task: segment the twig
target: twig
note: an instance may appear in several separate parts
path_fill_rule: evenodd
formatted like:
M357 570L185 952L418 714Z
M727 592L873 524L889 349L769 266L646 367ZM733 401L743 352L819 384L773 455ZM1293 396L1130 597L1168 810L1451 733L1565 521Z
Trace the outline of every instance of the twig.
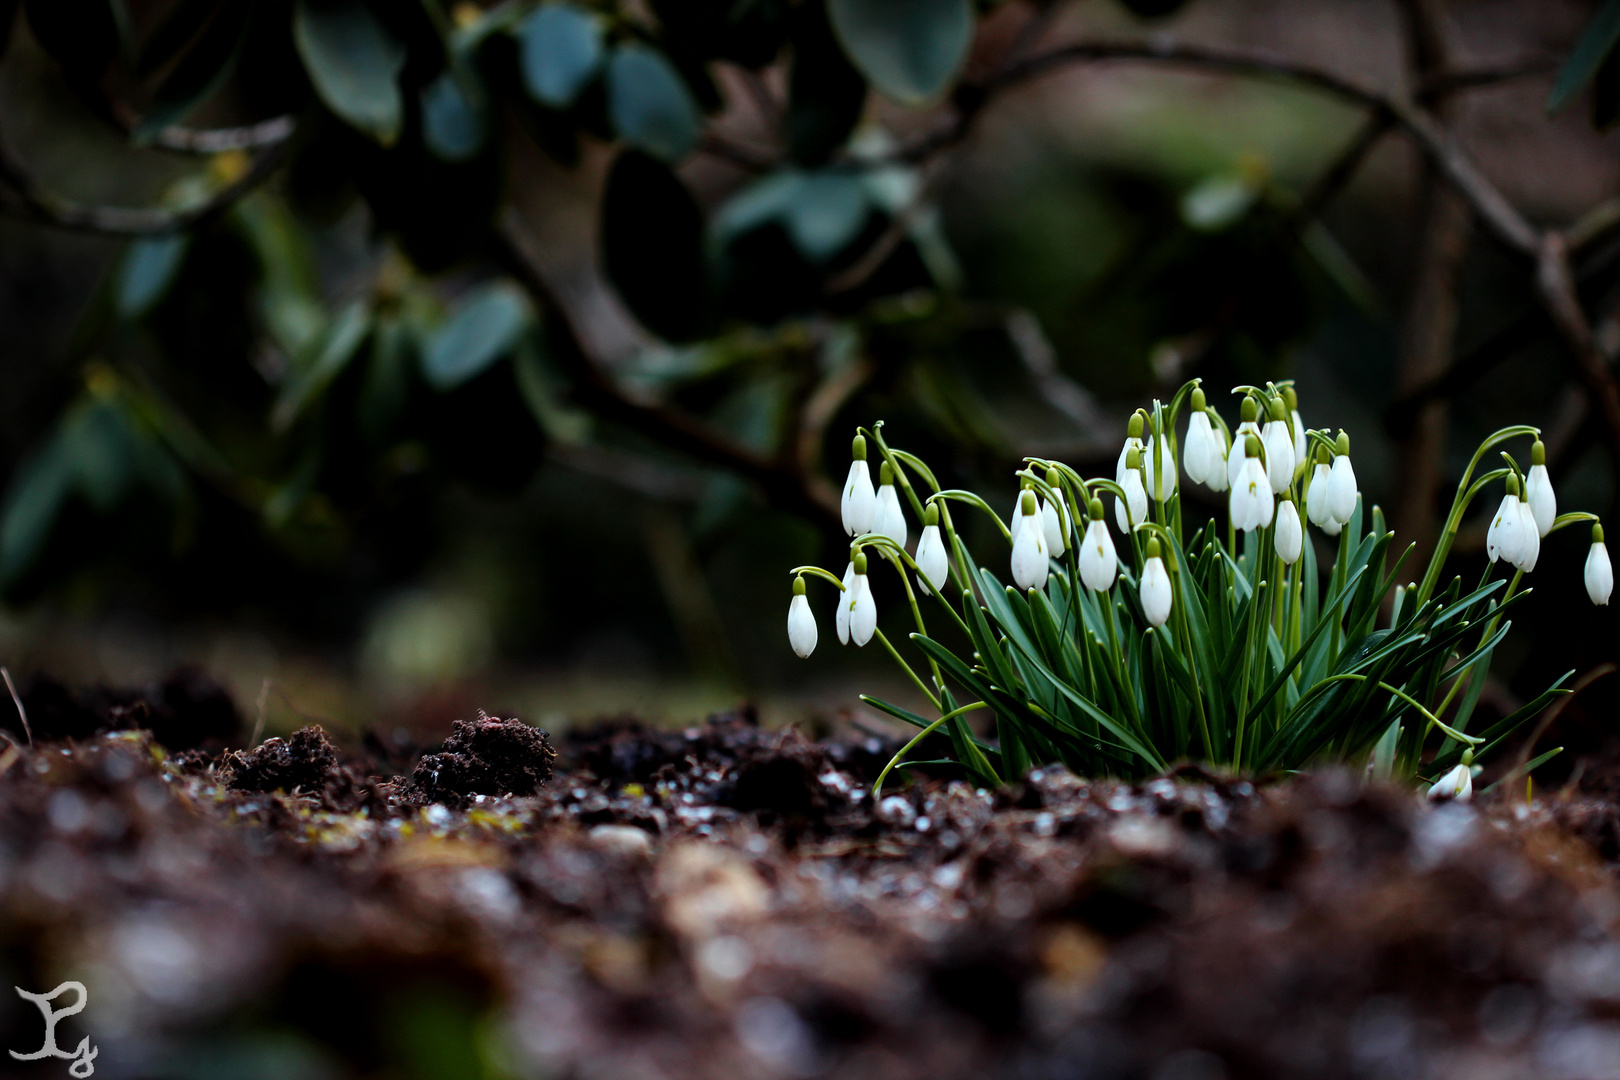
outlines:
M1562 696L1544 711L1536 727L1524 742L1511 769L1520 769L1528 760L1532 749L1551 725L1577 695L1603 677L1620 669L1620 665L1606 661L1584 674L1571 689L1569 693Z
M4 677L4 681L17 710L30 746L33 745L32 735L23 701L17 691L8 669L4 666L0 666L0 676Z
M164 149L191 154L209 155L236 150L254 150L272 146L288 140L296 130L296 120L290 115L283 115L250 125L217 129L194 129L178 126L169 126L158 130L151 140L151 145Z
M272 684L272 680L268 676L262 680L261 690L257 699L257 714L255 724L249 739L249 749L255 748L258 744L266 722L268 703L268 699Z

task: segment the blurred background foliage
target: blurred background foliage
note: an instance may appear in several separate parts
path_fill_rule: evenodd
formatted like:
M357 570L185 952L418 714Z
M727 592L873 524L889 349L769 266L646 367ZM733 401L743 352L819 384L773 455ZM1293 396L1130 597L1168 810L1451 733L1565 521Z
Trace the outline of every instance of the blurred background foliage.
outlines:
M1351 429L1364 486L1420 544L1478 436L1507 421L1544 426L1563 507L1610 508L1619 440L1601 392L1620 339L1614 119L1620 96L1620 4L1563 0L1000 0L501 0L12 0L0 3L0 176L10 217L0 222L0 466L9 477L0 524L1 639L13 661L84 679L139 680L182 660L207 664L282 728L311 713L336 723L426 723L479 702L542 720L620 709L675 719L748 695L781 720L848 708L853 686L906 696L828 644L811 665L793 663L781 627L794 562L843 563L828 477L842 475L852 425L873 420L956 482L1013 496L1012 469L1029 452L1107 472L1131 409L1196 374L1212 388L1294 376L1308 424ZM1559 537L1486 698L1505 710L1523 687L1615 655L1613 624L1581 600L1579 537ZM1415 101L1527 220L1565 239L1592 348L1582 355L1536 297L1531 266L1475 217L1404 117ZM1459 544L1459 571L1478 574L1483 528Z

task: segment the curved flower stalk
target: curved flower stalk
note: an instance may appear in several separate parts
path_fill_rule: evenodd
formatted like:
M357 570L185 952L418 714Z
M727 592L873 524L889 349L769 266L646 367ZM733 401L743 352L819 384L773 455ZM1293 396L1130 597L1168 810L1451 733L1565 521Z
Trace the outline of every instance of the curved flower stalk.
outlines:
M1491 434L1468 463L1421 584L1399 585L1412 549L1395 553L1380 508L1362 503L1346 432L1303 431L1293 387L1240 387L1238 437L1227 454L1225 427L1198 385L1189 382L1171 401L1137 413L1113 478L1084 476L1061 462L1028 458L1011 523L970 490L943 488L921 459L886 445L879 424L863 430L855 460L874 446L883 492L874 494L871 528L855 535L844 576L803 566L794 575L819 575L841 589L836 622L840 642L879 642L926 699L933 718L875 698L862 699L918 730L887 771L906 768L914 751L951 758L979 783L997 784L1043 762L1061 761L1082 775L1148 776L1185 757L1236 770L1267 774L1333 759L1426 786L1436 797L1467 798L1473 793L1473 764L1564 691L1567 675L1513 714L1475 733L1468 727L1495 649L1509 631L1525 575L1537 567L1541 537L1581 521L1594 526L1581 580L1593 604L1607 605L1614 579L1600 524L1586 512L1557 513L1535 429L1518 425ZM1488 500L1495 508L1488 536L1491 570L1477 587L1442 575L1449 549L1465 515ZM1189 480L1213 487L1232 476L1224 515L1192 523L1179 486L1163 474L1150 485L1149 453L1187 469ZM886 561L898 574L916 628L908 642L891 642L879 628L871 574ZM986 515L1008 545L981 562L950 518L953 505ZM801 657L815 650L815 621L798 577L789 614L789 643ZM1522 439L1533 443L1528 475L1504 452L1505 467L1481 472L1484 455ZM904 500L923 523L914 558L905 551ZM1174 435L1181 408L1190 410L1179 456ZM1553 588L1573 588L1572 568L1555 576ZM991 726L969 725L969 716L986 713ZM882 518L899 512L899 528L885 529ZM907 473L927 486L924 498L912 489ZM950 633L935 636L928 621L943 621ZM847 489L858 502L859 473ZM1112 523L1102 500L1117 503Z

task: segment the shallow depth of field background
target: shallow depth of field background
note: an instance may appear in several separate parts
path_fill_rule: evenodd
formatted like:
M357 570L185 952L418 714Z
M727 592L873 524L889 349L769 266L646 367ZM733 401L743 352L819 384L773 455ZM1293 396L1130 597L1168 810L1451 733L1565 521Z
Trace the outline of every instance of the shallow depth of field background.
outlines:
M116 450L104 499L85 488L63 501L30 559L5 568L0 653L15 671L45 670L69 682L140 683L185 662L206 666L274 733L316 717L336 728L436 727L481 705L551 727L610 713L681 723L747 698L773 723L835 717L865 691L906 699L882 656L837 647L828 595L814 591L823 643L808 663L793 658L784 635L790 565L811 560L841 570L840 538L822 525L769 506L745 483L570 410L542 424L521 403L507 359L451 394L412 398L408 419L372 438L337 388L319 416L274 433L271 414L289 361L264 334L263 284L244 237L254 228L279 230L312 294L331 311L399 280L449 308L492 276L488 251L402 241L345 179L342 140L314 138L296 165L197 235L163 298L129 318L106 313L129 244L0 218L0 475L16 481L71 409L117 384L149 386L186 415L265 497L252 509L223 480L182 470L178 496L121 473ZM1075 65L994 100L961 145L921 169L934 245L893 280L853 303L771 305L790 273L761 274L752 320L731 319L676 347L639 326L603 275L598 214L616 146L587 134L573 164L558 163L510 114L493 117L486 173L438 190L402 194L404 216L458 232L469 203L492 193L523 217L552 281L625 382L689 408L743 444L771 448L806 380L858 364L863 376L827 424L820 466L837 483L853 425L883 419L891 440L1010 507L1016 463L1026 452L1065 457L1089 475L1110 473L1128 412L1199 374L1222 410L1232 384L1294 377L1308 424L1348 428L1367 499L1392 505L1409 471L1390 434L1401 327L1411 304L1422 161L1404 137L1387 135L1323 216L1329 255L1279 235L1278 221L1361 126L1361 114L1317 94L1252 80L1118 64ZM1550 118L1544 108L1554 71L1596 5L1560 0L1458 0L1448 27L1459 67L1544 66L1546 72L1456 96L1452 116L1460 138L1511 200L1537 222L1567 222L1620 188L1620 143L1593 129L1584 100ZM1112 0L1058 5L1042 39L1172 37L1177 41L1276 53L1382 88L1408 80L1396 6L1384 0L1195 0L1169 20L1143 21ZM0 68L0 128L8 145L55 189L86 202L149 206L211 166L205 159L131 148L79 103L20 17ZM1450 403L1445 465L1453 477L1484 432L1514 421L1560 430L1559 508L1611 511L1615 480L1595 423L1559 426L1579 398L1556 340L1544 331L1476 377ZM1570 529L1547 544L1514 633L1500 649L1486 701L1498 705L1615 654L1614 618L1588 604L1580 580L1584 530ZM1475 228L1460 272L1456 355L1533 307L1524 270ZM775 122L787 82L779 63L752 76L722 64L711 72L726 104L713 128L766 161L781 153ZM751 179L726 155L698 152L677 172L711 214ZM948 111L903 109L870 96L856 141L898 143L939 123ZM975 57L1006 47L1031 9L1010 0L983 21ZM1078 425L1031 371L1047 355L1096 423ZM261 118L227 90L187 120L199 128ZM1483 532L1473 527L1459 544L1458 572L1478 576ZM1591 307L1601 340L1620 346L1613 296ZM904 631L894 583L878 580L884 623ZM372 183L412 185L405 165ZM1196 192L1217 218L1199 223ZM1595 687L1586 709L1610 711Z

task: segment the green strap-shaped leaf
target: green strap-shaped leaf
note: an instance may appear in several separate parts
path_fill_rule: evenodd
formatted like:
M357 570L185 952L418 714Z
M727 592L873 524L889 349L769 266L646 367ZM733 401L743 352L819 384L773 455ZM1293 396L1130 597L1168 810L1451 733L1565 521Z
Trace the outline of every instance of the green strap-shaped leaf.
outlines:
M690 89L672 64L661 52L644 45L632 43L617 47L608 65L607 74L609 113L616 132L629 144L667 162L674 163L686 157L696 146L701 133L701 114Z
M901 104L914 106L923 104L941 95L963 65L973 38L974 16L972 0L828 0L828 9L835 32L852 62L878 90Z
M314 87L324 103L336 115L385 146L395 143L403 127L404 105L397 79L406 60L406 49L377 20L365 4L352 0L330 3L300 0L293 19L294 41Z
M1546 106L1551 112L1560 109L1595 76L1605 59L1620 40L1620 0L1607 0L1590 21L1565 64L1560 71Z
M131 243L119 266L115 286L114 301L119 317L127 320L138 318L148 312L167 292L180 267L189 244L189 237L184 234L171 234L140 239Z
M544 3L526 20L520 32L522 70L525 87L536 101L551 108L564 109L572 105L584 88L600 69L604 53L601 24L595 16L572 3Z

